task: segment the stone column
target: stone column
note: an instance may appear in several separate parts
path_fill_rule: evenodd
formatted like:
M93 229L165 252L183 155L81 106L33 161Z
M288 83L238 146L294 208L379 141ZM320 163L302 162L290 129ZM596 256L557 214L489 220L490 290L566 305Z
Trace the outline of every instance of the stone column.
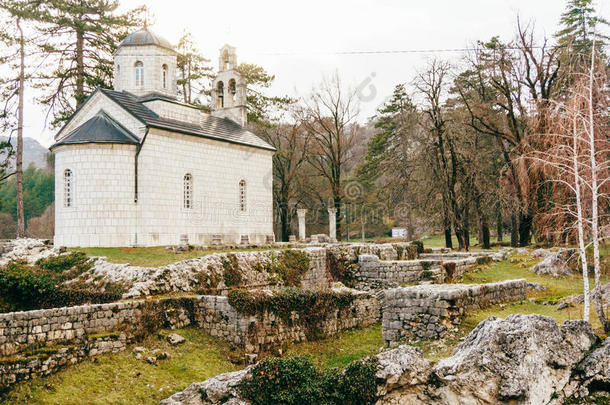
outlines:
M306 214L307 210L305 209L297 209L298 220L299 234L299 240L303 241L306 237Z
M337 242L336 227L336 217L337 209L335 208L328 208L329 220L329 237L331 242Z

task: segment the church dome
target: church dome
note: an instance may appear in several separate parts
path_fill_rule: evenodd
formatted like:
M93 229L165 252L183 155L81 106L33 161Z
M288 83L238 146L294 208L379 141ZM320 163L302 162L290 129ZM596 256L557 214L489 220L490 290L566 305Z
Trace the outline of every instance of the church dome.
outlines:
M128 46L156 45L173 51L174 50L170 42L163 38L148 30L149 29L145 27L140 30L130 34L122 41L119 47Z

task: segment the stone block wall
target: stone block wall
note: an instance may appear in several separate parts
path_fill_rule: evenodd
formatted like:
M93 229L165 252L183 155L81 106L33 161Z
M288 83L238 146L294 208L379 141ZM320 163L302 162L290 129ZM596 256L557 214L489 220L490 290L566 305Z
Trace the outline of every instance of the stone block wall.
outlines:
M10 386L18 382L52 374L67 366L78 363L89 357L101 354L121 351L125 349L127 344L127 340L124 334L117 335L113 334L106 336L102 336L89 338L79 344L54 347L49 350L42 349L36 350L26 355L13 356L8 358L0 359L0 388Z
M446 284L424 285L396 288L385 291L382 306L382 336L387 345L392 345L399 341L410 341L422 339L441 339L449 329L460 323L467 312L484 308L500 303L526 299L526 279L518 279L486 284L473 285L463 284Z
M301 281L302 288L309 289L321 289L329 287L330 279L327 269L327 260L326 249L322 248L306 248L302 250L308 255L310 263L309 271L306 273Z
M365 254L358 257L358 271L356 275L359 280L363 281L382 280L399 283L410 283L424 281L429 281L437 283L442 283L445 279L445 271L441 266L441 262L437 260L380 260L378 256Z
M330 312L314 326L303 321L297 313L292 313L289 319L282 319L269 312L259 315L245 315L237 312L224 296L202 296L113 303L0 314L0 388L31 377L50 374L67 364L75 363L90 356L124 349L127 341L142 333L163 327L177 328L192 325L244 349L248 353L257 353L269 350L286 342L304 341L311 337L306 334L312 327L325 336L332 336L345 329L375 324L380 319L380 308L378 298L366 293L357 293L352 304L347 308Z

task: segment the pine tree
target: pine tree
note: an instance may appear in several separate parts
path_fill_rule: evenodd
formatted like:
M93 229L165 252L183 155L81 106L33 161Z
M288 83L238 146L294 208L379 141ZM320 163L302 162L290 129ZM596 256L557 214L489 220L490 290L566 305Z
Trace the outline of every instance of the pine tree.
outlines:
M560 21L563 28L559 30L556 34L559 44L568 48L571 53L579 56L580 61L590 55L594 36L597 36L596 46L598 52L603 52L604 40L609 40L610 38L602 34L600 30L603 25L608 26L609 24L607 20L599 16L593 6L593 0L568 0L566 11L562 15Z
M181 95L185 103L198 105L200 106L204 104L201 97L208 97L211 93L209 87L209 83L213 76L212 68L208 65L210 61L201 55L193 40L191 32L185 31L179 41L177 47L178 52L177 65L178 71L180 76L177 82Z
M46 39L40 46L51 56L51 73L47 74L45 83L41 87L48 90L40 100L49 107L54 117L53 124L57 124L67 119L85 100L95 87L111 88L113 73L113 60L112 56L120 42L131 31L142 24L138 16L144 8L138 8L122 14L116 12L120 2L113 0L48 0L40 4L36 18L43 26L39 29Z

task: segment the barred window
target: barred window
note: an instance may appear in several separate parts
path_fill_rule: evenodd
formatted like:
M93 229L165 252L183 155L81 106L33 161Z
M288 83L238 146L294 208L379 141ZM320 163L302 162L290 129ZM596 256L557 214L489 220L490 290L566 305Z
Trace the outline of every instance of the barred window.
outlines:
M245 180L241 180L239 183L239 199L240 211L245 212L247 207L246 206L246 184Z
M73 175L71 169L66 169L64 172L64 207L73 207Z
M193 182L192 175L187 173L184 177L184 186L183 205L185 209L191 209L193 206Z
M136 86L139 87L143 87L144 83L144 67L142 62L138 60L135 64L135 74Z
M164 89L167 88L167 82L168 66L165 64L163 64L162 69L162 84Z

